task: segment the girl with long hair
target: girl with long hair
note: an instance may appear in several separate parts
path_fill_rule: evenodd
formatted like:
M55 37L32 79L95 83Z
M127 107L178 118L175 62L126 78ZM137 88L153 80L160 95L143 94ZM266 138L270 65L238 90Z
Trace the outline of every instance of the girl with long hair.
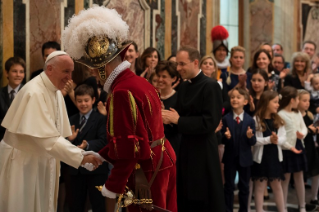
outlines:
M305 173L306 178L311 178L311 195L310 204L319 205L317 197L319 185L319 156L317 151L316 148L314 140L314 135L316 135L318 131L319 126L314 126L317 124L313 124L313 118L314 120L313 114L309 111L308 111L310 103L310 94L308 91L304 90L299 90L298 92L299 100L298 109L303 117L303 119L308 129L308 132L304 140L304 142L306 153L308 165L308 170L306 174Z
M267 74L264 70L260 69L256 69L254 70L253 70L251 79L250 98L249 104L246 108L245 106L245 111L252 116L254 115L257 105L261 96L264 91L268 90L268 85L269 79Z
M299 208L300 212L305 212L305 189L304 184L303 173L307 171L307 160L305 152L304 144L304 140L308 132L308 130L303 120L302 114L297 110L299 102L298 92L296 88L289 86L287 86L281 89L280 98L279 115L285 122L285 126L287 137L286 141L283 145L283 168L285 175L285 179L282 183L283 191L284 195L285 207L287 207L288 186L289 184L291 173L293 173L298 200ZM294 149L294 152L287 150Z
M283 193L280 181L284 179L284 176L282 168L282 159L283 161L281 146L286 141L286 133L283 120L277 113L279 106L279 101L278 92L267 90L261 95L254 118L256 122L256 136L257 142L253 148L253 157L254 163L252 167L252 173L251 175L252 179L255 183L255 203L257 212L262 212L263 208L264 192L267 186L267 182L269 182L274 194L278 212L285 212Z

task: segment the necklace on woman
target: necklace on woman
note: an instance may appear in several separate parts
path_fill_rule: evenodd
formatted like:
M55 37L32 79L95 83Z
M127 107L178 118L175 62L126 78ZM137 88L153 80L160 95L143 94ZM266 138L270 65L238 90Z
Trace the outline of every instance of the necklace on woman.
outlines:
M232 74L238 75L246 73L246 72L243 68L239 69L237 69L234 73L234 71L231 67Z
M163 96L164 95L161 95L161 99L164 100L168 99L169 98L174 95L176 91L173 89L171 93L167 95Z

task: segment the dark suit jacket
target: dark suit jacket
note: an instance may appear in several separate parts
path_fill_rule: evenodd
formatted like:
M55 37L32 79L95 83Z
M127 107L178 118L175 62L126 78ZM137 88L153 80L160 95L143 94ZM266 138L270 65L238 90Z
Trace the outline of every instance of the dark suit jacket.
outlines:
M4 87L0 90L0 126L11 104L10 100L9 99L8 89L8 85ZM4 135L6 129L1 126L0 127L0 141L1 141ZM22 83L19 89L20 90L23 86L23 84Z
M245 112L243 117L242 126L240 137L236 137L235 128L235 124L233 117L233 112L231 111L223 117L222 122L223 122L223 126L221 131L223 136L222 137L222 141L225 145L225 149L223 158L222 162L225 164L229 163L233 163L233 159L237 152L239 152L239 162L242 167L247 167L252 165L253 163L251 147L256 144L255 129L255 123L254 119ZM246 135L247 130L249 126L253 131L254 136L249 139ZM224 134L228 126L232 137L228 140ZM239 142L239 151L237 150L235 149L234 142Z
M90 147L85 151L92 151L97 152L103 148L107 144L106 135L106 117L93 110L90 116L81 132L79 132L76 138L72 143L75 145L80 145L84 139L87 141ZM84 174L107 174L108 172L107 163L104 162L99 168L92 172L86 170L86 169L81 167L77 169L70 167L70 174L74 175L79 173ZM70 117L70 124L75 125L75 129L78 129L80 124L80 115L79 113Z

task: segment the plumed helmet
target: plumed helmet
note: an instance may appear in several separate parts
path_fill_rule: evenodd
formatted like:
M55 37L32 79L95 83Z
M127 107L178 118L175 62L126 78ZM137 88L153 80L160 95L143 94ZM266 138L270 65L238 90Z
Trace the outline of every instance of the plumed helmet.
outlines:
M211 31L211 37L213 45L213 55L219 46L220 47L222 45L226 48L227 52L229 52L228 47L228 43L226 39L229 37L229 34L226 28L220 25L216 25L218 26L213 27Z
M127 38L129 27L122 19L115 9L109 9L103 6L93 5L93 7L86 10L82 10L78 15L74 15L69 21L68 25L62 33L61 39L64 46L64 50L76 61L92 69L99 69L99 74L101 79L105 80L106 78L104 66L120 54L123 60L126 51L131 43L127 41L125 45L121 45Z

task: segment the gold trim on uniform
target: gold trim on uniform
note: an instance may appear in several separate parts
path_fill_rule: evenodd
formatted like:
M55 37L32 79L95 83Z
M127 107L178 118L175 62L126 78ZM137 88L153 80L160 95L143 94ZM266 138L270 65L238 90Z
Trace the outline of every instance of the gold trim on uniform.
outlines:
M151 116L152 114L152 108L149 98L146 96L148 103L150 111Z
M111 136L114 137L114 121L113 123L114 119L113 121L114 112L113 97L114 97L113 94L110 94L109 99L110 97L109 113L109 131Z
M130 91L128 91L128 95L130 103L132 116L133 120L134 127L134 131L135 131L137 122L137 112L135 99Z

